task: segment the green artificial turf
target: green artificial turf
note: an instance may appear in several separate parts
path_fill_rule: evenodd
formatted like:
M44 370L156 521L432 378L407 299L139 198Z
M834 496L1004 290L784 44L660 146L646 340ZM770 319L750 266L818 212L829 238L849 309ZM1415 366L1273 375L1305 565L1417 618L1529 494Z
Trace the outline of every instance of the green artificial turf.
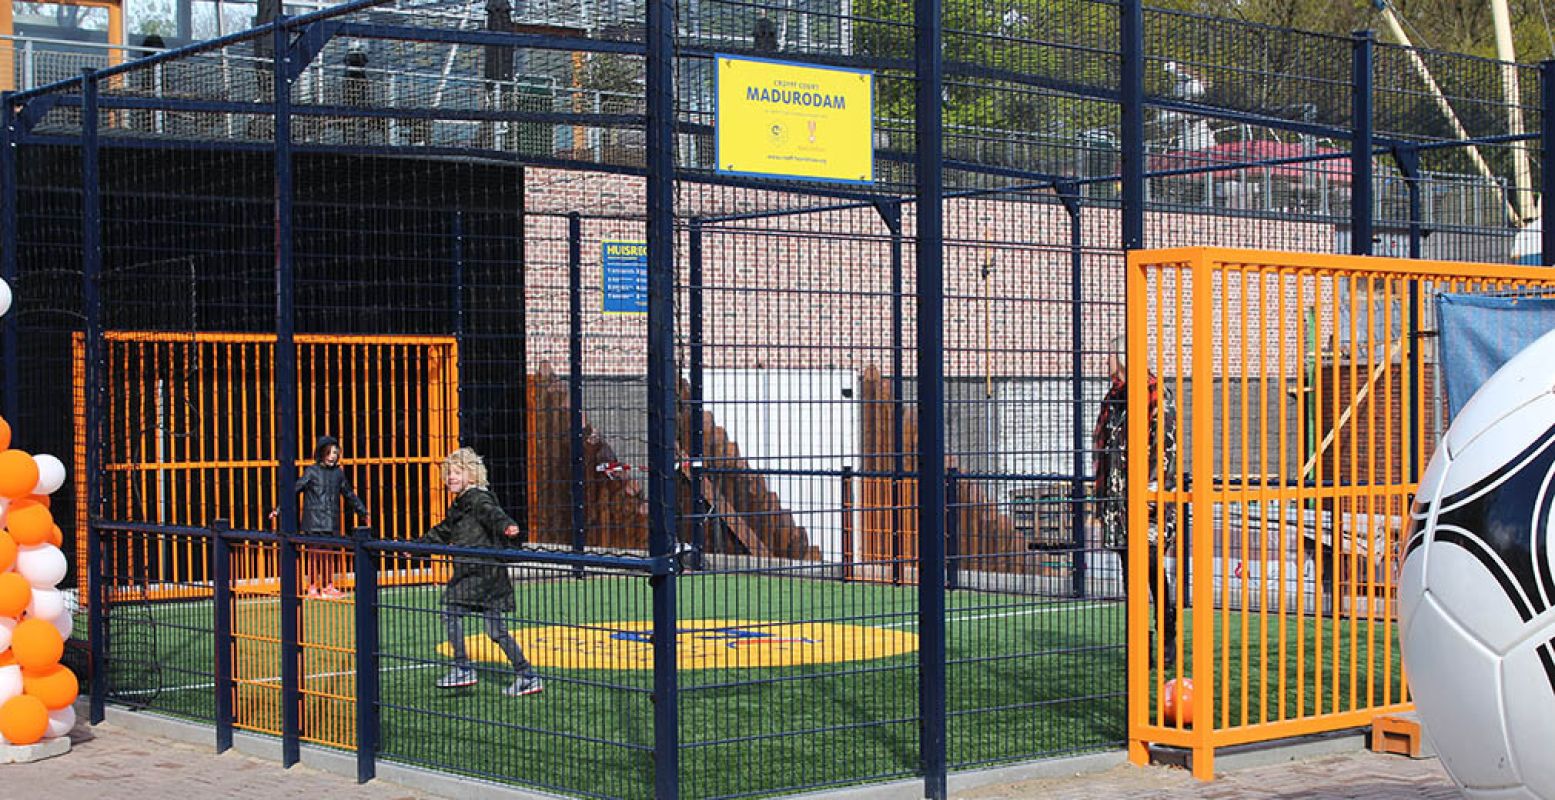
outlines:
M591 662L581 654L622 646L644 652L653 599L647 578L638 576L528 578L515 583L517 611L507 617L547 684L543 694L514 698L501 693L513 677L505 661L481 661L479 684L449 691L433 685L447 668L438 586L385 587L379 597L380 758L578 796L654 797L656 714L678 718L680 795L689 798L774 794L914 775L918 773L919 639L895 654L852 649L848 661L737 667L718 660L720 648L757 647L808 630L812 639L836 635L840 628L791 629L780 624L803 621L883 629L891 642L917 633L918 588L772 575L692 573L676 583L682 668L676 672L679 706L667 713L654 702L654 676L645 657L631 664ZM957 590L947 594L946 667L947 753L953 769L1117 747L1126 739L1124 617L1122 603ZM1230 681L1216 690L1217 711L1234 723L1378 704L1389 681L1397 700L1398 651L1393 630L1366 621L1293 619L1285 632L1286 670L1258 666L1278 651L1278 630L1252 614L1216 612ZM112 692L122 700L197 719L215 719L210 601L194 600L115 608L109 620ZM303 602L303 739L347 748L355 746L354 602ZM276 734L280 726L278 601L262 596L237 600L233 614L237 725ZM472 645L484 646L480 623L472 618L465 626ZM697 647L709 655L700 669L686 661ZM746 623L738 637L718 628L732 621ZM1184 645L1191 644L1191 610L1184 618ZM1304 655L1300 671L1293 660L1299 643Z

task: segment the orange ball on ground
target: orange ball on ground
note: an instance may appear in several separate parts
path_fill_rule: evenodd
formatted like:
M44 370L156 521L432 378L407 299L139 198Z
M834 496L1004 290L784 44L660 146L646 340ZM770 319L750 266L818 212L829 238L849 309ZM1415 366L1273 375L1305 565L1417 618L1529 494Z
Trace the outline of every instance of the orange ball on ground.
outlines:
M79 683L77 677L69 668L57 664L50 668L35 670L23 669L23 693L39 698L47 709L56 710L68 706L76 700L79 690Z
M11 498L22 498L31 494L38 481L39 473L37 465L31 454L21 450L9 449L0 452L0 495Z
M6 517L6 527L17 544L24 546L46 543L50 536L50 530L54 523L48 508L42 505L26 499L12 501Z
M1193 721L1193 685L1190 677L1168 680L1163 687L1163 717L1167 725L1174 725L1191 726Z
M26 745L35 743L41 739L48 726L48 711L42 701L35 697L24 694L10 699L0 706L0 734L13 745Z
M0 573L0 615L12 617L17 617L26 609L31 600L31 586L22 576L14 572Z
M21 621L13 632L11 649L18 663L26 670L43 670L58 663L63 654L63 640L58 629L51 623L41 619L29 618Z

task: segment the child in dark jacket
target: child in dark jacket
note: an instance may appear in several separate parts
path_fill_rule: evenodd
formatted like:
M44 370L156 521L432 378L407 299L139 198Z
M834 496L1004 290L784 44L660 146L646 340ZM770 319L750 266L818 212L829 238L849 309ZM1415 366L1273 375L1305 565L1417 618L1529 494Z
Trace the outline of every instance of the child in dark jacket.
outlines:
M457 688L475 684L478 677L469 660L464 635L464 616L481 614L487 636L503 650L516 673L514 682L503 693L512 697L542 692L543 685L504 623L503 614L515 610L514 595L504 562L457 558L443 597L443 620L455 662L450 671L435 684L440 688ZM422 540L464 547L499 547L520 537L520 528L503 510L488 488L487 472L481 457L469 448L460 448L445 458L442 468L445 487L455 498L443 521L429 530Z
M361 525L371 524L366 506L353 490L349 478L340 466L341 450L335 438L326 434L318 439L314 455L315 463L305 468L293 487L302 496L299 531L306 534L321 535L340 534L340 500L344 499L354 514L361 518ZM306 553L303 573L307 586L306 595L311 598L339 598L344 595L335 586L335 571L330 564L334 553L311 550ZM278 507L270 513L271 518L278 516ZM320 588L321 575L324 583Z

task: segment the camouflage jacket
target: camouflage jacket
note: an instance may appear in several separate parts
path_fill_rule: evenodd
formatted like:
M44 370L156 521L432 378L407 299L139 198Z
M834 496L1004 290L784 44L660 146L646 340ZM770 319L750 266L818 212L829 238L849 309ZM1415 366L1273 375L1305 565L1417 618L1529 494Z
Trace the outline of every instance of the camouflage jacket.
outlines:
M1095 452L1096 497L1104 548L1121 549L1127 546L1126 486L1128 465L1127 434L1127 393L1125 383L1115 379L1103 400L1093 437ZM1176 407L1171 391L1151 374L1149 378L1149 474L1152 481L1159 481L1163 489L1176 488L1178 453ZM1164 515L1151 508L1149 533L1152 543L1161 532L1169 543L1176 537L1176 510L1170 507Z

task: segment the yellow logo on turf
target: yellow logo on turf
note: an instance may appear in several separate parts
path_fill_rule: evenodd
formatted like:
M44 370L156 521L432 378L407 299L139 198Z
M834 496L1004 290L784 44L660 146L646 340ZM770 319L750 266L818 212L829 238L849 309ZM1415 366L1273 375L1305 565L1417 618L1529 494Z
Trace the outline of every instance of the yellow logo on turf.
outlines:
M918 646L917 634L867 626L832 623L798 623L767 621L703 619L681 621L676 635L678 668L684 669L783 667L877 659L915 652ZM649 620L572 626L553 626L518 629L511 632L531 662L543 668L649 670L653 664L653 645ZM472 660L502 663L507 661L498 646L482 633L465 638L467 650ZM443 657L451 657L452 648L446 642L436 648Z

